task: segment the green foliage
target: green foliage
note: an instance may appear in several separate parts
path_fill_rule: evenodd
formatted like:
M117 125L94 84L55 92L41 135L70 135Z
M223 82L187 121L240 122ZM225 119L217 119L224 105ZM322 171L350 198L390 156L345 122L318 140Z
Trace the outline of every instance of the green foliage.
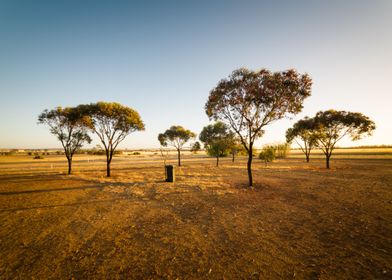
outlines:
M131 133L137 131L141 131L145 129L144 123L137 112L131 108L115 102L98 102L96 103L92 103L88 105L79 105L77 108L83 117L84 125L92 130L99 138L104 147L107 159L107 176L110 177L110 164L114 153L118 145Z
M353 141L357 140L366 135L371 135L375 128L375 124L366 116L360 113L349 112L345 111L328 110L318 112L315 117L311 118L306 117L294 124L292 128L288 129L286 133L286 139L290 142L294 140L298 145L306 156L307 161L309 161L310 151L317 146L322 150L326 157L326 167L329 168L329 161L333 151L336 147L336 143L345 136L349 136ZM297 140L302 140L302 145Z
M171 126L170 128L165 131L165 132L158 135L158 139L161 145L165 147L169 145L173 146L177 149L181 149L185 143L196 136L196 134L189 130L181 126Z
M290 150L290 145L289 143L285 143L283 144L279 144L273 145L273 146L275 150L275 157L278 159L282 159L286 158Z
M197 153L197 152L201 150L201 146L200 142L196 141L191 147L191 152Z
M286 132L286 140L287 142L291 142L297 137L304 139L308 142L312 135L314 131L315 124L313 118L305 117L305 118L298 121L294 124L292 128L289 128Z
M207 102L205 106L205 110L210 119L226 121L237 134L241 142L248 153L248 174L250 187L253 183L252 178L251 168L253 144L255 140L263 135L265 126L290 114L298 114L302 109L304 99L310 96L312 82L310 77L306 74L301 75L292 69L281 72L272 72L265 69L258 71L252 71L242 68L234 71L227 79L221 80L215 88L211 91Z
M301 151L305 154L307 162L309 162L310 153L313 148L317 146L317 138L315 132L315 122L314 118L304 117L306 118L300 120L294 124L292 128L289 128L286 132L286 141L290 143L293 141L300 147Z
M376 127L374 122L372 121L366 116L360 113L343 111L330 110L326 111L319 111L314 118L314 132L318 145L326 156L326 167L329 168L329 160L337 142L345 136L349 136L353 141L361 139L361 137L372 134Z
M202 132L200 134L199 138L201 142L203 142L207 152L209 155L214 156L218 158L220 157L227 156L230 152L231 147L233 146L234 140L234 134L230 130L228 126L222 122L216 122L215 124L209 125L203 128ZM217 163L218 166L218 160Z
M85 142L90 143L91 139L87 133L87 129L84 124L83 117L80 112L78 108L73 108L69 107L65 108L58 107L52 110L45 110L39 115L38 120L38 124L44 124L48 125L52 134L56 136L61 143L63 147L66 157L68 160L68 173L71 174L71 164L73 155L79 150Z
M228 143L224 141L216 141L210 145L206 146L206 151L208 155L216 157L225 157L230 153Z
M184 144L196 136L196 134L189 130L181 126L171 126L170 128L165 131L165 132L158 135L158 139L161 145L161 146L166 147L169 145L175 147L177 151L178 155L178 165L181 166L181 159L180 152Z
M282 159L286 158L288 154L290 149L290 145L287 143L283 143L285 144L268 145L263 147L263 148L259 155L259 158L267 162L271 162L275 160L276 159Z
M375 123L366 116L360 113L343 111L327 110L329 111L321 111L317 113L314 119L315 123L315 128L317 135L318 141L324 141L325 139L329 139L336 143L339 140L345 136L349 136L353 141L361 139L361 137L372 134L375 129Z
M275 160L276 156L276 151L274 146L265 146L260 153L259 156L260 159L266 162L271 162Z

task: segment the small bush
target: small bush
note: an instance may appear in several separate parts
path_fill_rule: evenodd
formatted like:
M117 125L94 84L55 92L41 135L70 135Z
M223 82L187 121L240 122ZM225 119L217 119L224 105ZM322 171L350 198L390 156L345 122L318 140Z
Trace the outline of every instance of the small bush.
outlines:
M40 155L35 155L33 159L44 159L44 157Z
M140 155L142 153L138 152L133 152L132 155Z
M259 155L259 158L267 163L268 162L272 162L276 157L276 152L274 146L267 146L263 148Z
M290 145L287 143L283 144L278 144L273 146L275 150L275 155L277 159L282 159L286 158L290 150Z

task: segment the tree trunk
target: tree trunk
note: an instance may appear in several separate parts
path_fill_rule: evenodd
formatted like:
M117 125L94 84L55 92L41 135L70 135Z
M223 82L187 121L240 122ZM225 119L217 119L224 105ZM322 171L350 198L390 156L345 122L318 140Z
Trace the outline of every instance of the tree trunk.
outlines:
M181 166L180 151L180 149L177 150L178 154L178 166Z
M107 177L110 177L111 176L110 167L110 161L107 161Z
M67 158L68 162L68 175L70 175L72 170L72 158L70 157Z
M306 162L309 163L309 161L310 155L308 154L306 154Z
M330 169L330 155L326 155L326 168L329 169Z
M236 161L235 160L235 153L233 151L232 156L232 162Z
M219 165L219 156L217 156L216 166L218 167Z
M252 171L251 168L253 156L253 150L252 143L249 148L248 158L247 167L249 182L249 187L252 187L253 185Z

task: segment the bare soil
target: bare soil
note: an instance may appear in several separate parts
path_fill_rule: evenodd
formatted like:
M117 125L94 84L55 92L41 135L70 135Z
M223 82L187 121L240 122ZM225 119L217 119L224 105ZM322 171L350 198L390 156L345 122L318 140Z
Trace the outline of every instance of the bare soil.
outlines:
M164 170L159 158L145 158L141 161L130 158L114 158L112 178L105 178L103 158L76 158L74 166L75 174L70 176L64 174L67 166L61 156L53 156L41 161L18 157L3 157L0 162L0 279L93 279L301 279L392 279L392 159L342 159L333 161L331 170L324 169L324 161L317 159L306 165L301 158L278 161L267 166L255 159L254 168L255 188L247 188L246 164L244 158L233 163L228 159L221 160L221 167L215 167L214 159L188 156L181 168L176 167L176 183L164 183Z

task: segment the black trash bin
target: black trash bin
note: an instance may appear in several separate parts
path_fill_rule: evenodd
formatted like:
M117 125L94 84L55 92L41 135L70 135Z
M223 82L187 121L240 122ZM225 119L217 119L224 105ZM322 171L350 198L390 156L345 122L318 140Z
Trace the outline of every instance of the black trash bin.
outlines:
M174 166L172 165L167 165L165 166L166 182L174 182L175 180L175 175Z

